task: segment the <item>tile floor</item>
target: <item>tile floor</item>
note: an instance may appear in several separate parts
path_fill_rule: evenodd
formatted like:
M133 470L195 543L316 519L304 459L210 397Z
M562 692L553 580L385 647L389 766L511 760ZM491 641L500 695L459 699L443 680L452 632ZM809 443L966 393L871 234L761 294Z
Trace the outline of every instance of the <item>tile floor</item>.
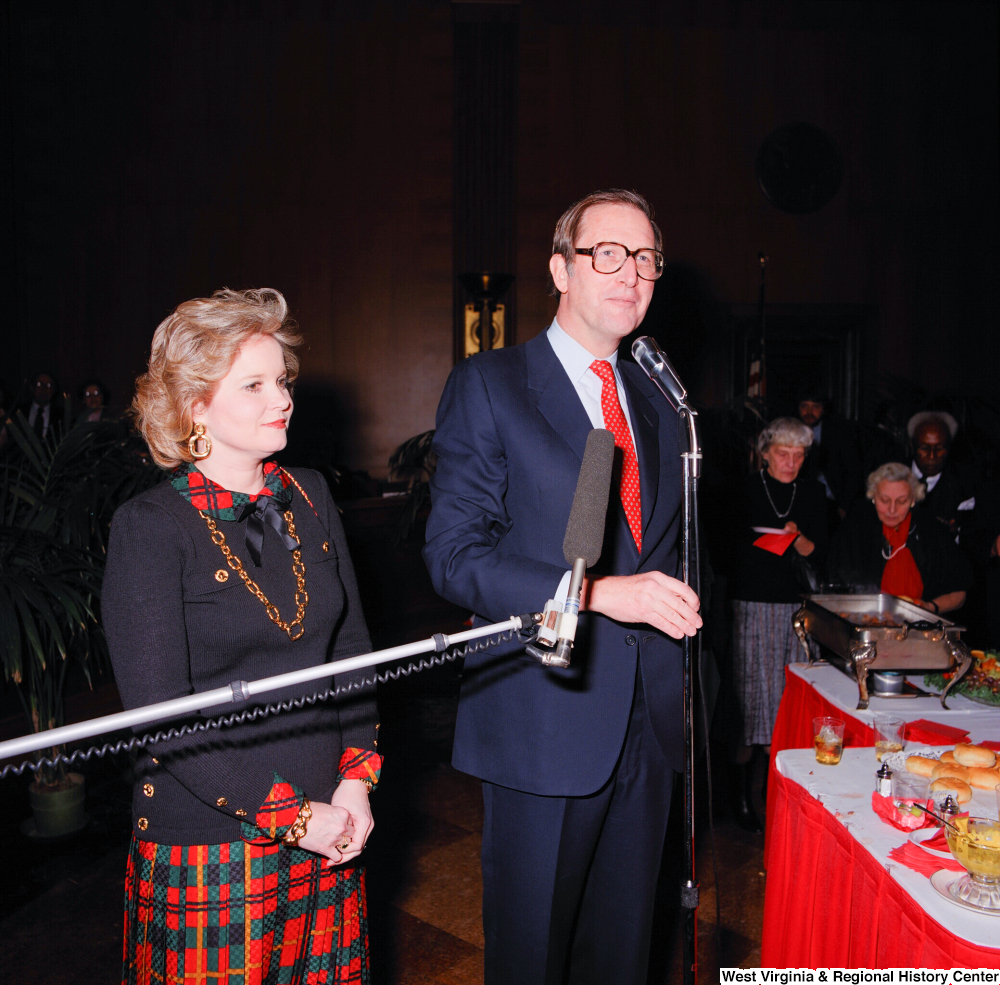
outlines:
M481 885L479 867L481 803L478 781L447 766L457 678L453 669L446 668L389 685L379 694L385 746L388 757L383 786L374 799L377 826L369 848L369 888L373 973L379 985L478 985L482 980ZM0 893L0 981L28 985L108 985L119 980L121 905L127 833L127 769L107 761L88 777L95 806L90 826L78 840L48 847L30 843L14 829L2 831L10 860ZM758 963L763 902L762 836L746 835L727 819L721 804L714 834L723 920L716 920L716 897L707 836L699 836L697 857L702 896L699 911L699 982L718 981L719 949L726 967ZM680 921L672 901L679 878L679 848L666 853L650 972L650 985L681 982ZM19 780L0 783L8 819L25 807ZM679 826L673 822L667 846L681 845Z

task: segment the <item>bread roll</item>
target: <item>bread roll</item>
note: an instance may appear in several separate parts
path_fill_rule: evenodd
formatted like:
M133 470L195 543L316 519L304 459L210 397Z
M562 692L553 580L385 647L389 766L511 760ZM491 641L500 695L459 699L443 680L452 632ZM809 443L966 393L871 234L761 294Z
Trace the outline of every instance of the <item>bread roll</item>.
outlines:
M972 797L972 790L969 784L962 780L952 777L943 777L932 781L930 788L931 792L934 793L947 791L953 793L955 802L961 805L969 802Z
M941 777L949 776L969 782L969 768L954 764L939 763L935 765L930 774L931 779L935 780Z
M922 776L930 777L932 770L939 764L936 760L920 756L912 755L907 757L905 764L906 771Z
M956 762L954 752L953 750L946 750L941 756L939 761L943 763L948 763L953 764Z
M986 747L960 743L956 744L954 754L955 762L964 766L973 767L993 768L996 763L996 756L994 752Z
M967 776L963 777L969 782L971 786L976 787L980 789L992 791L997 785L1000 785L1000 769L995 768L991 769L979 767L971 767L966 770Z

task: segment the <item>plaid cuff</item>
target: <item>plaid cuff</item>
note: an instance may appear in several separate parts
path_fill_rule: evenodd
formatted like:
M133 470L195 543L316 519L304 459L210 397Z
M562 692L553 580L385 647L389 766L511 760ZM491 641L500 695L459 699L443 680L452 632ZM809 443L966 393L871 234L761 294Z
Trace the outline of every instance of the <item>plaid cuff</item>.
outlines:
M274 783L267 797L256 814L255 823L243 822L241 826L241 836L244 841L252 845L270 845L280 841L296 820L304 799L304 793L295 785L284 780L278 773L273 772Z
M358 748L347 748L343 753L339 764L337 782L347 779L362 779L370 781L373 786L378 785L383 758L375 752Z

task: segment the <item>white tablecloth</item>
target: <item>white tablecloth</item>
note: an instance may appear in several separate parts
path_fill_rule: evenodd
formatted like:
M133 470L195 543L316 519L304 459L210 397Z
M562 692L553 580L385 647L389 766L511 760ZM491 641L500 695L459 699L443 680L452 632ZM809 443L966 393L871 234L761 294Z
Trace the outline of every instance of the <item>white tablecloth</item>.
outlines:
M890 712L907 721L925 719L967 730L973 742L988 739L1000 740L1000 708L993 708L976 703L961 695L950 694L948 699L949 710L943 709L937 697L893 698L871 697L868 710L857 710L858 690L856 681L834 666L825 663L809 666L803 663L790 665L790 671L810 684L825 698L846 714L872 727L875 712ZM923 675L907 677L909 681L918 687L925 689Z
M929 878L889 859L890 851L908 840L908 834L892 827L879 819L870 806L877 764L872 747L846 748L839 766L823 766L817 763L813 749L785 749L777 754L775 762L780 773L803 787L847 827L854 839L866 848L886 868L890 875L930 916L953 934L979 946L1000 948L1000 917L977 913L942 898L930 884ZM971 814L997 818L997 804L994 792L974 789L973 799L967 808ZM928 699L910 699L910 703Z

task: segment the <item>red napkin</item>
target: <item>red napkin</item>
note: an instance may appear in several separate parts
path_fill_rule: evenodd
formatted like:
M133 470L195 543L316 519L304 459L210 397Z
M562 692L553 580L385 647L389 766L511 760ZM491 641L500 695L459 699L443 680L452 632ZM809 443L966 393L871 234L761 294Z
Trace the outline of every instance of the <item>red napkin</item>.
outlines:
M945 836L945 832L942 827L933 837L924 840L921 847L933 849L944 852L951 852Z
M964 867L954 859L943 859L931 855L910 841L906 842L890 851L889 856L891 860L902 864L925 876L929 877L942 868L952 871L964 871Z
M872 807L874 812L884 821L899 830L910 831L930 826L934 823L930 816L921 812L914 814L901 814L894 805L893 797L884 797L873 791L872 796ZM932 807L932 801L928 800L924 802L924 806Z
M1000 752L1000 741L990 740L985 740L977 743L976 744L992 750L996 752Z
M791 544L797 537L797 533L789 533L785 534L764 534L752 543L756 546L779 556L783 555Z
M906 725L906 738L911 741L925 743L931 745L954 744L958 742L964 742L968 740L968 731L959 729L951 726L931 721L921 719L916 721L910 722Z

